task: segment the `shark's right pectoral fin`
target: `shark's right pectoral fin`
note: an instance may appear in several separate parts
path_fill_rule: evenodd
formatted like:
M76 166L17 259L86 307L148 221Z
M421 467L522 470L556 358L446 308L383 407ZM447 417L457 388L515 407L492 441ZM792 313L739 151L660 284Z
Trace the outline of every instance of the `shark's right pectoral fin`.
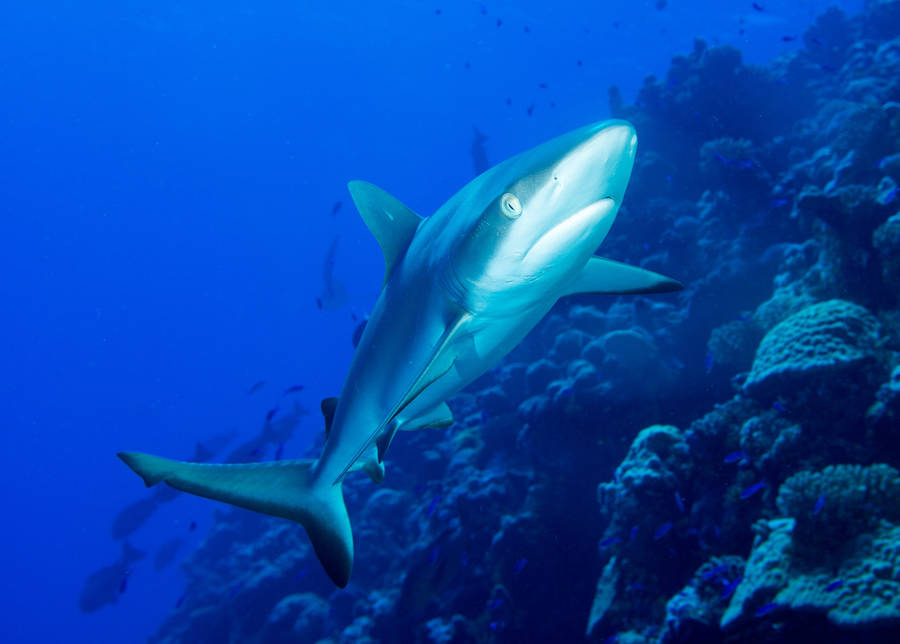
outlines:
M310 471L314 460L289 460L261 463L237 464L205 464L175 461L137 452L122 452L117 455L150 486L163 482L179 490L259 512L296 521L305 528L318 557L328 575L336 585L343 588L348 582L353 562L353 543L351 527L340 485L310 484Z
M347 183L352 198L364 221L380 245L385 259L385 269L384 280L386 281L398 257L404 254L414 235L422 218L398 200L383 190L368 182L356 180Z
M673 292L684 288L680 282L657 273L611 260L594 256L590 258L580 274L562 295L567 295L593 293L598 294L636 294Z

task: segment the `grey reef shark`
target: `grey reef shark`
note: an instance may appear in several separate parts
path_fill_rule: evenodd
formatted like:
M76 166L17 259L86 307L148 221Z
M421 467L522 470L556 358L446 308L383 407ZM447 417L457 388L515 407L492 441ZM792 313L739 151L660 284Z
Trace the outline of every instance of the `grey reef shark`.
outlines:
M377 483L384 478L384 457L396 431L450 426L454 419L445 401L494 366L532 330L561 296L594 293L613 294L660 293L682 289L680 282L652 272L593 255L613 224L631 174L637 147L637 135L629 122L611 119L577 129L511 158L477 176L429 217L423 218L375 185L353 180L348 187L360 214L383 250L385 265L383 285L347 374L340 397L323 401L327 439L319 459L239 464L216 464L181 462L135 452L121 452L118 456L150 486L163 481L180 490L301 523L325 570L336 586L343 587L349 582L354 556L353 536L341 486L347 473L362 469Z

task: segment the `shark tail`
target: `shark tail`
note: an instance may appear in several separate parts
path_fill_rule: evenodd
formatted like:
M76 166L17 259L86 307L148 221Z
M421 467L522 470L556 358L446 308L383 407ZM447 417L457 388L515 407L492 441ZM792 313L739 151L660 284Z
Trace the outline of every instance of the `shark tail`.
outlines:
M312 482L310 472L315 460L289 460L261 463L237 464L209 464L176 461L137 452L122 452L117 455L143 479L148 488L162 481L182 491L263 513L296 521L304 527L324 569L334 583L343 589L348 583L353 562L353 543L351 527L340 484L330 485Z

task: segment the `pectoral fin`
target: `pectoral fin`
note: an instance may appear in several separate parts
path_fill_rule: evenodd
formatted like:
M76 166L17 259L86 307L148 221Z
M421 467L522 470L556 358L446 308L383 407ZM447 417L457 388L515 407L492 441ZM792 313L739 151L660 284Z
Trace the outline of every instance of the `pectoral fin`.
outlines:
M396 420L407 406L426 388L448 372L454 366L456 355L447 349L453 342L471 318L470 313L460 313L452 323L448 324L435 346L430 359L418 377L380 425L372 432L351 461L335 480L334 484L341 482L348 472L352 469L354 464L374 443L377 448L377 461L382 463L385 452L397 430Z
M632 294L673 292L684 288L680 282L657 273L611 260L592 256L576 279L566 290L563 295L590 293L609 294Z

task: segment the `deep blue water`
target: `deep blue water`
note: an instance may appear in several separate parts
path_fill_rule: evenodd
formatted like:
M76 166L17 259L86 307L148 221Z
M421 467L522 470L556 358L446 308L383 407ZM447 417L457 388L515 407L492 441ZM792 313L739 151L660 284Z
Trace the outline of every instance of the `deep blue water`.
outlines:
M646 74L663 75L673 54L690 51L695 36L736 46L749 62L764 62L801 44L782 37L800 35L814 15L835 2L768 0L760 13L749 2L673 0L660 11L654 1L556 2L163 2L76 2L8 3L0 9L0 207L4 216L0 244L3 376L0 486L5 518L0 554L4 583L0 630L8 642L138 642L151 635L183 590L180 571L136 569L118 603L86 616L78 611L78 596L86 576L119 556L109 528L118 510L147 493L114 453L127 448L187 458L197 440L235 426L249 439L289 385L303 384L302 404L315 411L320 398L337 394L352 353L353 314L363 315L378 294L381 254L352 207L344 184L359 177L381 186L424 215L432 212L474 174L469 151L473 125L488 135L486 150L492 163L580 125L607 117L607 87L616 83L631 101ZM185 497L165 505L130 541L149 553L176 533L195 546L210 526L214 503ZM347 304L335 312L316 307L326 250L336 234L340 237L334 272L351 293ZM285 450L296 455L322 424L313 413ZM837 3L853 14L863 3L859 1ZM268 384L250 397L246 391L260 379Z

